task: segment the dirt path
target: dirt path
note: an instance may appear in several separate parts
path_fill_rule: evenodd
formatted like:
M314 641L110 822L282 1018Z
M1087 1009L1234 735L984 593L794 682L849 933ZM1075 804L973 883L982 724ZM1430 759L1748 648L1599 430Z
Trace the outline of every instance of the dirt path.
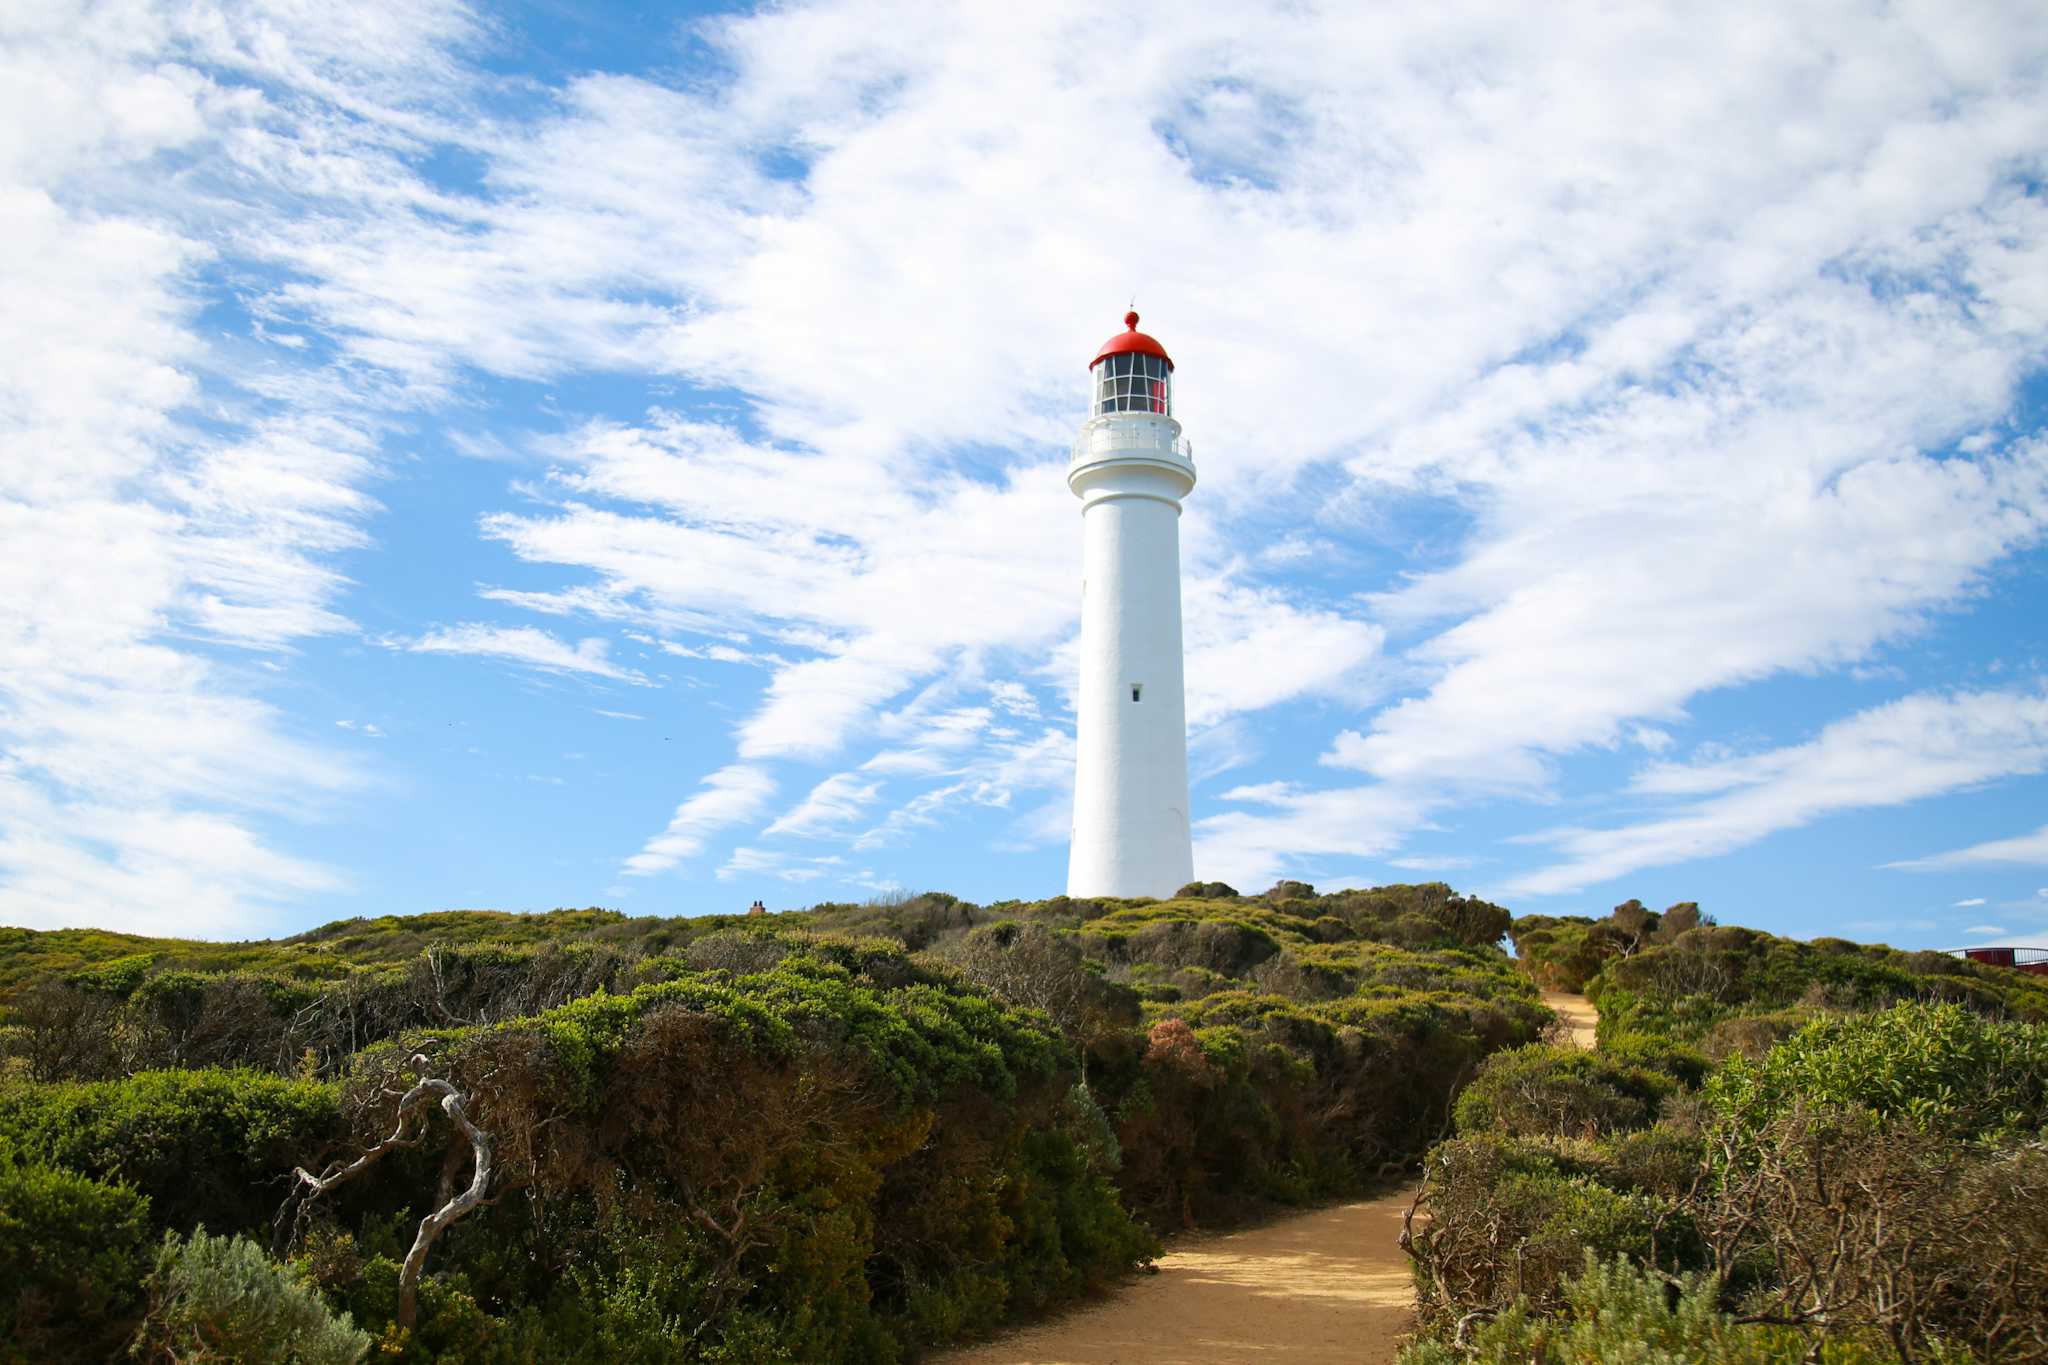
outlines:
M1565 1022L1571 1041L1581 1048L1592 1049L1595 1045L1595 1030L1597 1023L1597 1013L1589 1001L1581 995L1556 992L1545 992L1542 997L1543 1003L1557 1013Z
M1137 1279L1111 1301L1022 1329L993 1342L931 1358L935 1365L1239 1365L1389 1365L1413 1324L1414 1289L1406 1258L1395 1242L1413 1191L1401 1187L1372 1200L1339 1205L1240 1232L1180 1242L1158 1262L1160 1274Z
M1406 1257L1396 1242L1414 1191L1403 1186L1370 1200L1335 1206L1241 1232L1181 1241L1158 1263L1160 1274L1137 1279L1107 1302L1020 1329L992 1342L931 1357L932 1365L1390 1365L1414 1324L1414 1288ZM1582 996L1551 993L1543 1000L1564 1019L1573 1043L1593 1048L1596 1011Z

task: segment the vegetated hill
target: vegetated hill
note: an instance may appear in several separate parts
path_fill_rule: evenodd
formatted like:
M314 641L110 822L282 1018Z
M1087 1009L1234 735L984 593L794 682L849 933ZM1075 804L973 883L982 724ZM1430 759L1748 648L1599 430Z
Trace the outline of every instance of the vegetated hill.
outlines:
M1526 916L1514 920L1510 929L1523 967L1548 988L1586 992L1600 1011L1602 1039L1644 1034L1669 1037L1699 1046L1713 1059L1735 1051L1758 1055L1820 1013L1875 1010L1910 1001L1959 1003L1979 1012L2037 1021L2048 1020L2048 979L1935 951L1903 951L1830 937L1801 941L1703 919L1692 902L1673 907L1660 916L1630 900L1603 919Z
M285 941L215 945L82 931L1 933L0 1191L20 1213L0 1234L0 1336L44 1358L216 1337L250 1318L247 1293L206 1293L272 1263L193 1229L271 1239L322 1299L259 1315L263 1332L315 1310L334 1341L365 1329L409 1359L894 1359L1101 1285L1149 1254L1150 1232L1356 1188L1441 1136L1457 1090L1490 1052L1535 1040L1551 1017L1499 944L1509 913L1435 885L1334 893L1286 882L1257 897L1206 884L1164 902L1055 899L978 907L941 894L759 917L630 918L595 909L526 916L467 912L343 921ZM474 1169L458 1114L488 1138L494 1157L411 1287L399 1270L417 1219L458 1205ZM333 1171L366 1150L381 1154L360 1176L273 1219L298 1167ZM300 1293L288 1275L270 1297Z
M2048 982L2010 969L1828 938L1804 943L1705 921L1689 903L1659 917L1632 900L1601 920L1526 916L1512 925L1523 968L1548 985L1581 986L1601 1010L1598 1051L1539 1044L1493 1054L1456 1103L1457 1135L1431 1151L1413 1245L1426 1338L1404 1355L1404 1365L1658 1359L1710 1362L2048 1361Z

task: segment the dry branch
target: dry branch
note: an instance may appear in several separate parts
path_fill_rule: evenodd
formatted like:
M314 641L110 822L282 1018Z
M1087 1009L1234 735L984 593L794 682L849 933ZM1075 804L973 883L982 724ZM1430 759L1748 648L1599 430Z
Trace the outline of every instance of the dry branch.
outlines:
M400 1271L397 1325L407 1330L416 1324L417 1289L428 1251L448 1227L487 1201L485 1197L492 1175L492 1147L489 1135L471 1120L466 1111L467 1098L447 1080L424 1076L399 1098L393 1132L350 1162L317 1176L302 1167L294 1168L295 1192L279 1215L280 1228L295 1199L302 1215L306 1202L352 1179L396 1149L418 1145L425 1132L413 1123L430 1097L439 1096L440 1106L467 1140L473 1159L473 1176L467 1188L450 1196L454 1163L444 1170L440 1206L423 1219ZM410 1061L415 1072L423 1072L431 1065L425 1056L417 1054Z

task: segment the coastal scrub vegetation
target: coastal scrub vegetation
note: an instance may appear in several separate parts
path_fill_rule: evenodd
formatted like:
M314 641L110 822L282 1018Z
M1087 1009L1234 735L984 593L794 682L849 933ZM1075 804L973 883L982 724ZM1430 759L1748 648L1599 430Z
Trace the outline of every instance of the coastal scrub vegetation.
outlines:
M9 1359L226 1359L896 1361L1105 1287L1157 1253L1159 1233L1349 1191L1409 1164L1450 1131L1459 1092L1492 1055L1536 1043L1553 1019L1501 943L1510 913L1437 884L1325 893L1288 881L1256 897L1204 883L1164 901L1054 899L979 906L936 893L778 915L633 918L593 908L524 916L472 911L348 920L280 941L218 945L80 930L0 935L0 1356Z
M1537 1043L1489 1056L1455 1105L1456 1133L1431 1151L1404 1242L1414 1260L1424 1332L1403 1363L1618 1361L2048 1361L2048 981L1936 953L1905 953L1833 939L1799 942L1707 921L1689 904L1659 916L1630 901L1605 920L1523 917L1511 926L1524 970L1549 987L1579 985L1600 1009L1597 1051Z

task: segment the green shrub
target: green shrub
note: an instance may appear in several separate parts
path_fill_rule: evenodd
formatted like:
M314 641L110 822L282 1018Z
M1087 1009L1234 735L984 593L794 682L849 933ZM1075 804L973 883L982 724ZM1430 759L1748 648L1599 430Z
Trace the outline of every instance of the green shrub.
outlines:
M1045 1023L912 961L898 944L793 934L787 955L765 972L680 976L619 995L595 994L526 1020L437 1035L434 1068L468 1097L468 1113L499 1140L497 1181L521 1189L520 1206L479 1209L435 1248L414 1342L448 1357L516 1359L515 1340L550 1358L617 1358L631 1335L640 1357L728 1351L732 1359L885 1360L937 1333L990 1329L1006 1316L1089 1290L1123 1272L1153 1245L1103 1174L1116 1149L1073 1098L1076 1057ZM390 1131L390 1105L418 1070L403 1048L381 1047L362 1054L348 1087L358 1143ZM363 1184L422 1203L432 1176L403 1164L380 1166ZM367 1268L349 1292L363 1322L379 1327L389 1311ZM427 1160L450 1138L437 1122Z
M1621 1135L1601 1148L1603 1180L1619 1189L1650 1194L1674 1201L1689 1197L1704 1169L1705 1149L1701 1135L1661 1123L1654 1127Z
M1516 1137L1558 1136L1594 1138L1644 1126L1654 1118L1657 1103L1678 1086L1666 1073L1619 1062L1603 1051L1535 1044L1491 1055L1457 1101L1455 1111L1459 1133L1493 1132Z
M370 1335L355 1328L348 1315L333 1316L316 1291L302 1284L247 1237L211 1237L201 1227L188 1239L167 1232L148 1280L149 1308L132 1352L144 1360L216 1360L226 1362L276 1362L280 1365L353 1365L369 1351Z
M1661 1073L1685 1089L1697 1089L1713 1066L1702 1051L1671 1039L1652 1035L1622 1033L1601 1041L1599 1052L1614 1064Z
M1959 1006L1907 1004L1872 1015L1820 1017L1757 1061L1731 1056L1705 1087L1706 1096L1729 1121L1752 1132L1782 1116L1796 1104L1863 1108L1883 1117L1901 1117L1934 1131L1961 1138L2036 1132L2048 1119L2048 1025L1990 1021Z
M297 1164L311 1164L342 1137L337 1086L249 1071L152 1071L118 1081L0 1086L0 1139L11 1143L24 1159L60 1166L98 1179L124 1181L149 1197L157 1225L187 1230L205 1220L239 1230L266 1227L280 1199L279 1179Z
M132 1190L45 1165L20 1163L0 1150L0 1361L106 1358L126 1340L139 1306L144 1244L148 1237L148 1199Z

